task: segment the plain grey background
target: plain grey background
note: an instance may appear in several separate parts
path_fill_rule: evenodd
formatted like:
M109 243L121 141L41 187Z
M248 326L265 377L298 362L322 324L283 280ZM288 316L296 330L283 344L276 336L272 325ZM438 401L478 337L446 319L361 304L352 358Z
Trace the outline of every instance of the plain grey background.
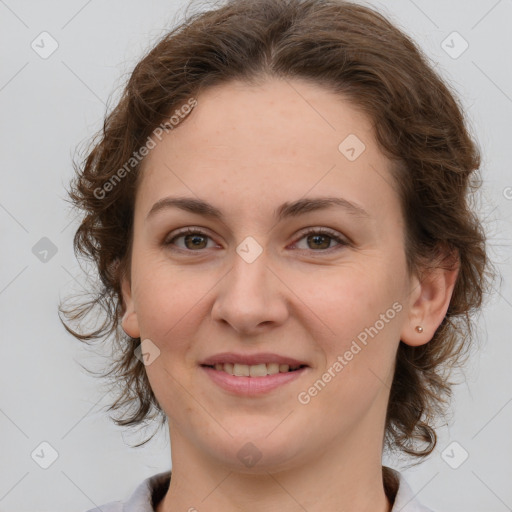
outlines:
M78 363L101 369L102 359L65 332L57 316L58 301L86 284L72 250L72 237L77 225L65 201L65 188L73 173L71 159L76 148L101 128L108 98L113 106L127 75L145 51L179 19L175 17L187 3L175 0L74 0L70 1L0 0L0 67L1 149L0 228L2 248L0 264L0 330L2 351L0 377L0 512L48 511L57 512L83 511L108 501L127 498L142 479L170 468L170 453L166 428L145 447L129 448L144 437L114 426L104 410L110 399L99 382L84 372ZM509 320L512 315L511 269L512 161L511 127L512 115L512 74L510 54L512 47L512 0L398 0L391 2L369 1L419 42L438 70L458 90L482 150L484 186L480 193L480 212L489 235L490 255L504 278L476 321L483 349L473 358L455 390L451 425L440 428L438 448L421 466L403 472L421 502L438 512L503 512L512 509L512 364L512 349ZM399 470L403 461L384 460Z

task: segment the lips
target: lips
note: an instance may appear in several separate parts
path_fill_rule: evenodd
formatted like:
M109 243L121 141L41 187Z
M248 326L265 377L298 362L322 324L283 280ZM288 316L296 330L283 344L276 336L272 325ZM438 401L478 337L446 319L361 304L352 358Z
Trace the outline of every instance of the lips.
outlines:
M231 395L248 398L254 398L265 395L295 381L308 374L312 369L305 367L292 371L275 373L264 376L237 376L208 367L210 366L201 365L201 371L211 382Z
M310 366L305 362L288 356L284 356L272 353L245 354L225 352L211 356L200 362L201 366L213 366L216 364L224 364L229 363L234 364L253 365L275 363L280 364L285 364L291 367L302 366Z

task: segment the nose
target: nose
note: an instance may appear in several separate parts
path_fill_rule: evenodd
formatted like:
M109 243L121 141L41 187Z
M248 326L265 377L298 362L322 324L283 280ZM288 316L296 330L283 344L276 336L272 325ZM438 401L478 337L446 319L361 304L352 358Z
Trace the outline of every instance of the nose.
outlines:
M237 333L245 335L257 334L273 326L275 327L284 323L288 315L290 290L285 284L283 279L276 271L271 268L264 252L251 262L247 261L237 253L235 253L234 264L216 288L217 292L211 313L213 320L230 325Z

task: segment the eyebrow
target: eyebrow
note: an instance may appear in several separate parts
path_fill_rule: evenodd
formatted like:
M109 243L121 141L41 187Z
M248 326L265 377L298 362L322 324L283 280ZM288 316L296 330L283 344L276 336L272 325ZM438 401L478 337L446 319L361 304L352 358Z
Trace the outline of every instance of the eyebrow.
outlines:
M306 198L284 203L277 208L274 213L274 217L279 221L286 218L297 217L306 213L335 207L342 208L350 214L356 217L363 218L370 218L369 213L362 207L343 198L337 197L319 197L315 198ZM177 208L192 213L219 220L224 222L224 216L221 210L207 202L196 198L182 197L166 197L157 201L152 207L146 217L146 220L153 216L158 212L162 211L169 208Z

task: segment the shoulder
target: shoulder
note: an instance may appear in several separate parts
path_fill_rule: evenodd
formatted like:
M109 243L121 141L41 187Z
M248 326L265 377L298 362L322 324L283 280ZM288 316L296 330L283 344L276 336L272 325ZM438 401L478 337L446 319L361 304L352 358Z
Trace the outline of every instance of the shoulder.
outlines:
M421 504L409 484L401 473L391 468L386 468L386 470L395 480L397 489L393 505L391 512L434 512L434 511Z
M112 501L89 510L86 512L154 512L154 505L160 501L167 491L169 486L171 475L171 470L165 472L159 473L145 479L139 484L128 499L124 501Z

